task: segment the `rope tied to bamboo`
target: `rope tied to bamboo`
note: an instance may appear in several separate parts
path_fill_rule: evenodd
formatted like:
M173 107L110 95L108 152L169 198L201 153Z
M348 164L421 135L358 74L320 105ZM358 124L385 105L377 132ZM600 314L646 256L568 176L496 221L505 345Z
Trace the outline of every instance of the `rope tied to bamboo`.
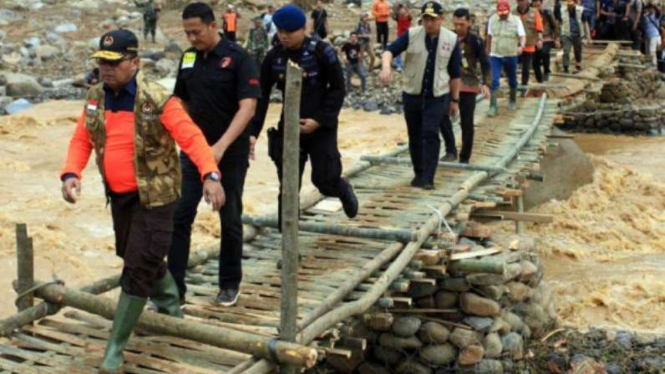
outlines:
M38 284L34 286L19 294L15 300L15 304L17 307L20 301L20 300L36 291L51 285L59 285L64 286L65 282L61 280L55 275L54 276L54 280L49 282L41 283L43 284Z

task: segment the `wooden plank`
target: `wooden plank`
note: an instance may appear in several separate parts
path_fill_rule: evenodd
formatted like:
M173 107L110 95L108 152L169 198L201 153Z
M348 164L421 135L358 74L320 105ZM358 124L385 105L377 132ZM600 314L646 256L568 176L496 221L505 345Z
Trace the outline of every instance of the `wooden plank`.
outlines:
M488 256L496 254L503 252L503 248L491 248L489 249L483 250L464 253L460 253L451 255L450 261L454 261L472 258L479 257Z
M549 223L553 221L553 215L547 214L525 213L514 212L508 211L477 211L472 213L472 217L487 218L497 218L506 220L526 222L543 223Z

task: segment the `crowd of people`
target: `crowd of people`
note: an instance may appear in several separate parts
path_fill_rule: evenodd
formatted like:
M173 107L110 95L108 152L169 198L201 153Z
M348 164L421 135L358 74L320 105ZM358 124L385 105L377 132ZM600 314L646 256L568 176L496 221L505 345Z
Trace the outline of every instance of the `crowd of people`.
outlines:
M124 347L149 299L154 311L181 318L187 287L185 280L193 224L201 198L219 212L221 230L217 304L232 307L238 300L242 278L243 224L243 190L250 162L265 123L273 88L284 94L288 60L298 64L303 72L300 112L300 178L308 160L312 165L311 181L323 195L339 199L345 215L352 220L358 213L359 202L349 181L342 177L341 156L338 145L338 119L353 73L361 77L361 90L366 90L365 54L372 69L375 61L370 14L364 14L340 51L325 41L330 32L327 12L320 0L309 16L297 6L268 7L266 13L252 20L253 25L243 47L235 41L240 15L234 7L228 5L219 24L211 6L202 2L190 3L182 11L182 28L191 46L181 56L173 93L152 81L140 69L138 37L129 30L113 30L101 36L98 49L92 56L98 64L97 82L90 81L85 105L72 137L61 176L63 200L75 204L80 197L82 174L93 150L111 209L117 253L124 261L118 305L100 373L121 373ZM454 10L451 29L444 27L444 10L438 1L425 1L416 20L407 4L390 6L387 0L376 0L372 8L381 63L378 79L388 86L393 78L393 66L401 72L401 86L410 157L414 173L411 186L433 191L438 167L442 162L469 163L472 157L476 100L479 94L490 99L489 116L497 116L500 78L504 73L509 84L508 110L516 110L520 61L522 93L528 86L532 68L537 82L547 81L551 73L550 50L563 47L563 71L570 72L570 51L574 52L574 71L582 69L582 48L587 40L609 34L629 39L633 47L655 55L661 43L659 7L632 0L620 11L617 0L578 3L574 0L557 1L552 9L543 6L543 0L518 0L514 10L507 0L498 0L495 12L481 29L467 7ZM283 111L277 124L266 131L268 154L275 165L281 191L284 118ZM151 12L145 18L144 39L155 35L157 9L151 0L136 4ZM451 124L459 114L463 146L458 154ZM397 39L389 41L389 20L397 22ZM442 135L446 154L440 160ZM277 215L281 219L281 192Z

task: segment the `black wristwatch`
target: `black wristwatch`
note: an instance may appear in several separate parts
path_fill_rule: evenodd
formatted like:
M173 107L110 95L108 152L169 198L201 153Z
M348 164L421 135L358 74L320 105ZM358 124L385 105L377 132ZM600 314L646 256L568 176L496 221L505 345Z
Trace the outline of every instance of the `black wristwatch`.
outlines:
M221 180L221 175L217 172L211 172L207 174L206 175L204 179L209 180L216 182L222 181Z
M451 101L455 103L459 103L459 98L457 99L451 98Z

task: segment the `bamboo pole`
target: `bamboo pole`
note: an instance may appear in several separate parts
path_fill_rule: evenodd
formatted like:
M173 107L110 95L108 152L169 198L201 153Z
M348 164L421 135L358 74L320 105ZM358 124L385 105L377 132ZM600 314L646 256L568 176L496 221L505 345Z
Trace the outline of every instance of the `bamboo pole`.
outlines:
M58 313L62 309L60 305L42 302L21 312L1 320L0 321L0 337L5 337L10 335L13 331L33 322L51 315ZM79 290L96 295L102 294L118 287L120 279L120 273L100 280L83 287ZM197 250L192 252L189 257L188 268L192 268L205 262L209 259L217 257L220 250L219 246L212 246L209 248ZM251 227L244 231L244 241L251 241L257 234L257 230Z
M139 320L138 327L159 334L177 337L253 355L259 357L284 363L298 367L310 368L315 364L318 354L315 349L297 344L281 341L265 336L239 331L224 327L178 318L156 313L143 313ZM109 319L114 319L115 306L110 300L84 292L70 289L61 285L49 284L39 282L36 284L44 286L37 289L34 294L50 303L59 303L105 317Z
M315 321L301 332L299 341L304 344L308 344L330 327L350 317L364 312L376 302L400 274L430 235L439 226L438 215L432 215L428 220L418 231L418 241L409 243L406 247L374 284L374 287L359 299L353 302L348 303L331 311ZM471 190L490 177L489 173L483 171L474 174L462 183L459 190L446 201L438 210L445 216L468 197ZM542 94L537 114L529 129L524 133L514 148L496 164L500 167L504 167L517 156L519 151L530 139L539 125L544 111L547 94ZM262 359L243 373L248 374L265 374L274 369L274 364Z
M26 224L16 224L16 240L18 292L21 297L16 303L19 312L26 310L34 305L33 293L22 295L28 290L33 287L34 279L34 258L32 238L28 237L27 228Z
M304 232L344 236L349 237L407 242L415 240L416 233L407 229L376 229L352 227L347 227L338 225L304 222L299 222L299 231ZM278 222L276 216L259 216L243 215L242 220L246 224L258 227L266 227L277 228Z
M284 131L282 163L282 189L281 193L282 219L282 253L281 286L280 337L283 341L296 342L298 309L298 265L299 247L298 239L299 227L299 186L300 172L299 168L300 150L300 102L302 86L302 71L296 64L289 60L286 75L284 114ZM287 374L296 374L296 368L286 365L282 365L282 371Z
M438 165L443 168L456 170L477 171L486 171L495 173L498 172L504 172L506 168L499 168L492 166L486 165L466 164L460 163L439 161ZM367 155L360 158L362 160L374 163L399 164L400 165L410 165L412 161L408 158L372 156Z

